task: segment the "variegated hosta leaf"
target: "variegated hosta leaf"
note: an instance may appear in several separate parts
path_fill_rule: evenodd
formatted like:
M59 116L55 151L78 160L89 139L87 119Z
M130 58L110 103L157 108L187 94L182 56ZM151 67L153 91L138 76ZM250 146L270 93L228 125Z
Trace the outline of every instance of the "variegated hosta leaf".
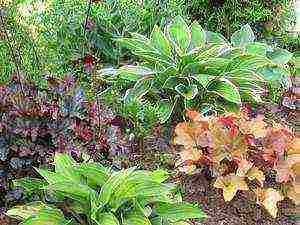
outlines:
M97 221L94 221L98 223L96 224L103 225L120 225L120 224L117 218L111 213L100 213L98 216L98 217Z
M198 54L197 55L196 60L200 61L201 60L207 60L209 58L216 58L222 55L231 50L231 47L229 45L225 44L220 44L218 45L214 45L206 50L203 51Z
M197 74L194 76L192 77L204 87L202 88L207 88L207 87L212 81L216 79L216 78L217 77L206 74Z
M121 224L126 225L151 225L151 223L149 219L140 214L131 214L127 216L126 216L123 223Z
M246 44L253 43L255 39L255 36L250 26L248 25L249 24L245 25L238 31L232 34L231 39L231 43L236 47L242 47L246 45Z
M185 98L189 100L194 99L195 97L198 93L198 89L197 85L192 84L188 85L182 84L178 84L175 88L176 91Z
M186 53L189 46L191 42L191 32L188 26L182 17L178 16L166 27L166 32L168 36L169 39L174 46L176 50L179 55L182 55Z
M127 103L131 102L135 100L139 100L150 91L153 84L153 82L152 78L143 78L138 81L137 81L132 89L129 89L127 90L125 95L124 98L125 103Z
M244 54L242 55L238 55L237 57L233 58L231 63L228 69L229 71L237 69L247 69L253 71L254 71L257 69L262 68L265 66L271 65L273 64L271 60L266 57L261 55Z
M156 203L154 207L155 212L160 216L167 219L172 222L182 221L193 218L202 219L206 218L206 214L205 214L199 209L197 205L193 205L189 203L178 203L174 204L166 203Z
M267 44L258 42L253 42L255 43L250 43L245 46L245 52L249 54L258 55L266 56L267 51L269 48L269 46Z
M156 49L163 55L170 56L171 52L171 46L167 38L163 32L160 29L157 25L155 25L150 37L151 43L155 49Z
M147 67L142 66L138 66L126 65L127 66L120 67L117 71L118 76L122 79L135 82L141 79L149 76L155 74L155 71L154 71Z
M206 34L202 27L200 26L198 22L193 22L190 28L191 32L191 50L197 48L203 48L205 46L206 42Z
M225 44L229 45L230 43L229 44L225 37L221 34L209 31L206 31L206 39L207 43L211 46L214 45Z
M293 55L293 54L288 51L284 49L276 48L277 49L273 49L273 51L268 51L267 56L271 59L273 63L277 64L281 64L282 65L287 63L292 59Z
M214 81L209 85L207 89L208 91L216 94L222 97L228 101L238 104L238 105L241 104L241 98L237 87L228 80L224 78L220 78L220 79Z
M168 99L164 99L157 102L157 106L158 110L157 111L157 115L161 124L162 124L168 121L172 114L174 110L175 105L176 105L178 97L174 100L174 102L172 102Z

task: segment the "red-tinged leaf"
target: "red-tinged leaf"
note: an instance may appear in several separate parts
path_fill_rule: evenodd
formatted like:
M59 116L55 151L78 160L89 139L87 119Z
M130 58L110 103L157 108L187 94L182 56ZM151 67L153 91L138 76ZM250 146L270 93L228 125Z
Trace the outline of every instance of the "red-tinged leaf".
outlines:
M271 188L267 188L269 189L260 189L256 190L257 199L259 204L263 205L268 212L269 212L272 217L276 218L278 210L277 206L277 202L282 201L284 198L278 191Z
M239 189L240 190L247 190L249 189L247 184L244 179L244 178L237 176L233 174L230 174L224 177L218 177L214 184L214 185L215 188L219 188L223 190L223 196L225 201L231 201Z

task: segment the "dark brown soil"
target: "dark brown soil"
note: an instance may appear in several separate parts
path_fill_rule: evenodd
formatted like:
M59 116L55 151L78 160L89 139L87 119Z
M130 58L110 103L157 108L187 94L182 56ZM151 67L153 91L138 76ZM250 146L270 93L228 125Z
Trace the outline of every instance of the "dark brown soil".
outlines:
M287 215L296 210L295 206L288 199L280 202L278 204L279 211L276 219L272 218L264 208L255 202L255 196L253 196L248 192L240 192L235 196L233 200L229 202L224 202L222 194L222 190L215 189L204 177L203 174L195 174L195 175L183 177L183 188L185 192L184 200L191 202L198 202L209 217L202 222L194 222L195 225L296 225L296 219Z

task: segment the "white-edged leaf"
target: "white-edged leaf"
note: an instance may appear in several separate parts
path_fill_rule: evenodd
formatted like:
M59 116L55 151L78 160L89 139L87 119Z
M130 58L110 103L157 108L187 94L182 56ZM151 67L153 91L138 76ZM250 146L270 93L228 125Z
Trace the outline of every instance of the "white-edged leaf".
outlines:
M198 22L194 21L196 22L193 22L190 29L191 31L191 45L192 49L197 48L203 48L205 46L206 42L206 34L205 32Z
M271 59L273 63L278 64L279 64L283 65L287 63L292 59L293 55L293 53L289 52L290 51L283 49L277 48L272 51L267 52L267 57Z
M241 104L241 99L238 88L228 80L224 78L220 78L220 79L214 81L207 87L208 91L212 92L220 96L229 101L237 104Z
M198 93L198 89L197 85L193 84L189 85L181 84L179 84L175 86L175 90L181 95L185 98L189 100L194 99L195 97Z
M232 34L231 39L231 43L236 47L242 47L250 43L253 43L255 39L255 37L254 33L249 24L242 26L242 28L238 31Z
M171 51L171 47L169 42L165 35L160 29L157 25L155 25L153 31L152 30L150 41L151 39L151 43L154 47L156 49L162 54L167 55L165 56L170 56Z
M157 105L157 115L161 124L162 124L168 121L172 114L178 98L175 98L173 103L168 99L164 99L157 102L156 107Z

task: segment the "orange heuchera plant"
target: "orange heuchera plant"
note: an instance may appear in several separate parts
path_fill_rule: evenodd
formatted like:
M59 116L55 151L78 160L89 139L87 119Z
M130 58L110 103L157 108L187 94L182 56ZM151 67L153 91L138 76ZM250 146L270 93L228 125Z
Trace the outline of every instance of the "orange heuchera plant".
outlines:
M296 204L300 204L300 148L299 139L288 128L276 123L266 123L262 115L253 116L250 109L245 107L237 114L231 113L219 116L208 117L202 117L200 113L192 110L187 110L186 115L190 121L180 123L176 126L175 131L174 144L182 146L178 166L180 170L187 173L191 173L201 166L206 165L212 170L215 177L214 186L223 190L223 196L225 201L231 201L239 189L245 191L250 189L256 193L258 203L264 206L274 218L277 214L277 202L282 200L286 197L291 198ZM277 182L282 183L280 190L264 187L265 179L265 171L274 169L277 173ZM255 181L250 188L247 181Z

